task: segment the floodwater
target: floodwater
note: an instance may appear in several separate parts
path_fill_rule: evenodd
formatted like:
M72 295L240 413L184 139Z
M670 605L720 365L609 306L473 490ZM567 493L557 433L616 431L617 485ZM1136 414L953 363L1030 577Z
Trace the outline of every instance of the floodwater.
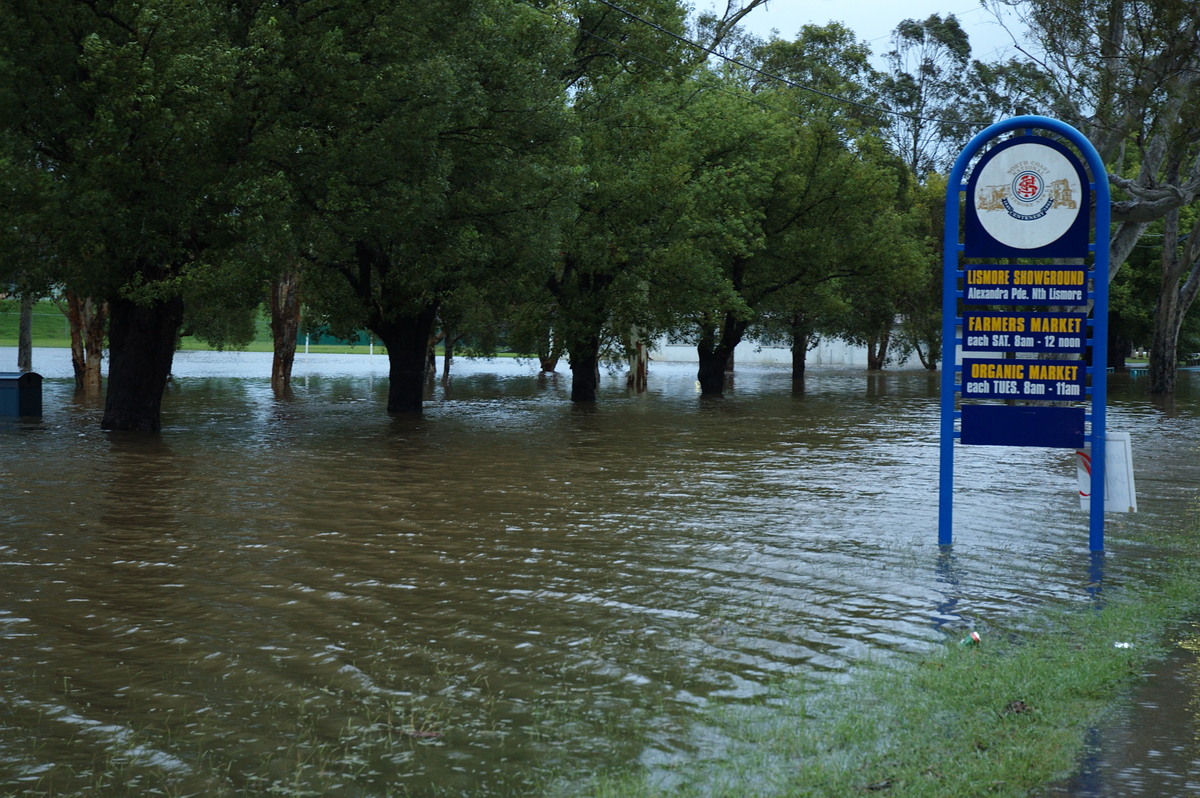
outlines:
M1086 751L1078 773L1070 780L1047 791L1044 798L1125 798L1130 795L1148 798L1170 798L1200 795L1200 630L1192 623L1181 634L1176 648L1161 662L1155 663L1142 685L1135 690L1128 705L1120 708L1102 727L1091 730Z
M653 364L648 393L628 394L621 374L606 375L597 407L571 406L568 374L539 376L527 361L458 361L450 384L431 387L423 418L386 416L386 360L379 356L298 355L293 400L278 401L269 389L269 355L180 353L157 438L101 432L101 408L72 399L66 353L37 350L34 369L45 375L43 419L0 421L0 794L527 795L637 763L666 773L720 745L704 716L712 707L761 700L781 678L840 679L862 658L931 649L974 628L990 634L1041 601L1088 602L1096 586L1070 451L976 447L959 457L954 554L941 552L937 539L937 377L916 371L869 376L858 370L817 370L797 393L785 369L742 366L724 398L700 398L691 365ZM1200 380L1189 373L1171 405L1155 405L1128 376L1110 380L1110 428L1132 432L1140 514L1109 516L1105 580L1152 565L1154 553L1123 540L1131 527L1179 523L1195 496L1200 435Z

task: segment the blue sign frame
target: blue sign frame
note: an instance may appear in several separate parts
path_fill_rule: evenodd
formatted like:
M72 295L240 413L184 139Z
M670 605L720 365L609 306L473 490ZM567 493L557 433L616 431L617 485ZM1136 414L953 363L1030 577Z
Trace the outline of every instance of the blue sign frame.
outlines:
M1104 549L1104 504L1109 263L1110 193L1105 165L1096 150L1082 133L1061 121L1041 116L1025 115L996 123L972 138L957 159L947 181L943 246L943 306L938 544L952 545L955 442L962 434L955 428L963 413L957 406L960 397L959 328L962 323L958 306L969 304L958 281L966 282L963 258L1006 258L1041 259L1044 265L979 267L997 270L1078 268L1052 266L1045 262L1052 258L1090 258L1091 293L1085 285L1082 301L1051 302L995 295L990 299L979 298L973 304L1078 306L1092 299L1090 366L1087 361L1069 361L1086 369L1090 380L1090 413L1085 416L1090 428L1083 437L1091 444L1092 454L1089 547L1094 553ZM1044 145L1070 161L1084 190L1081 210L1060 237L1037 247L1021 248L991 236L972 203L983 168L1006 149L1020 144ZM966 410L972 427L966 442L1048 446L1076 445L1079 408L1028 408L994 404L990 410ZM1031 433L1016 428L978 434L982 424L1004 423L1028 417ZM962 181L968 169L977 160L968 184ZM966 225L961 225L960 204L966 207ZM997 139L1016 130L1019 134L997 143ZM1022 216L1008 210L1016 219L1034 218L1033 214ZM1068 422L1060 434L1050 428ZM1084 164L1064 142L1068 143L1083 157ZM970 190L964 204L961 196Z

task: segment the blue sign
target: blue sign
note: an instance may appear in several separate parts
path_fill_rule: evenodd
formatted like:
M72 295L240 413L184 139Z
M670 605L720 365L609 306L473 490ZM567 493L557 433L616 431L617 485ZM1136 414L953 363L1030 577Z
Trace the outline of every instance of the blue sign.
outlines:
M1081 449L1085 442L1085 413L1082 407L992 405L963 405L961 420L961 436L963 444L1073 448Z
M941 386L939 544L952 544L955 444L1091 448L1093 498L1104 494L1108 286L1110 199L1107 173L1097 151L1079 131L1055 119L1024 115L993 125L971 139L956 161L947 182L943 247L943 356ZM1103 499L1090 503L1089 544L1093 551L1103 550ZM995 261L1020 258L1021 265Z
M985 399L1019 399L1045 401L1082 401L1086 392L1086 364L1082 360L1064 361L1036 360L964 359L962 367L962 398Z
M965 311L963 315L962 332L962 351L967 352L1070 353L1084 353L1087 347L1087 313L1050 313Z
M1089 300L1087 268L1082 266L1041 266L969 265L965 267L963 295L963 303L969 305L1027 305L1086 306Z

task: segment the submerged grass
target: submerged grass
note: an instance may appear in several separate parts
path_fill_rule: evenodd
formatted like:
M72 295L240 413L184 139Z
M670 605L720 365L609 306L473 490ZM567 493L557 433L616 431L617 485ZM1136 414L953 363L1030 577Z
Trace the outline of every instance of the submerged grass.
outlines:
M738 796L839 796L870 795L938 797L1035 795L1075 771L1088 732L1169 648L1171 634L1200 613L1200 549L1187 533L1154 541L1165 566L1138 584L1107 586L1098 601L1044 608L1021 620L1018 630L986 634L978 645L964 646L953 640L934 653L901 655L864 665L844 682L813 688L812 682L787 682L759 706L716 709L711 720L732 743L707 758L659 771L608 774L589 785L587 794L608 798L669 795Z

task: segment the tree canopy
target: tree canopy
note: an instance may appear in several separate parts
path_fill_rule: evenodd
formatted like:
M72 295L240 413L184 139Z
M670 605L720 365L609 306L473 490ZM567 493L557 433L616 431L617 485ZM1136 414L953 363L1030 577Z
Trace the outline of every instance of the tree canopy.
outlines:
M1156 358L1173 357L1179 330L1197 291L1194 202L1200 192L1194 3L1013 1L1031 32L1020 56L999 64L974 61L966 32L953 15L901 20L878 68L868 46L842 25L806 26L792 39L759 40L738 27L762 0L726 3L723 12L692 17L681 0L436 0L415 6L371 0L353 5L273 0L13 0L0 6L0 266L5 282L31 292L59 288L109 307L110 368L104 427L157 430L162 393L181 331L231 346L248 336L252 315L281 273L301 273L307 315L337 331L368 328L384 342L390 361L389 412L420 412L431 340L467 333L483 348L504 337L569 354L575 401L594 401L599 362L638 339L683 338L696 343L705 392L720 392L728 354L740 340L790 341L802 351L815 335L837 335L878 350L872 365L882 366L897 314L905 320L907 345L934 351L936 204L929 196L955 148L991 118L1027 111L1059 116L1087 133L1107 160L1119 193L1112 247L1114 276L1151 224L1161 228Z

